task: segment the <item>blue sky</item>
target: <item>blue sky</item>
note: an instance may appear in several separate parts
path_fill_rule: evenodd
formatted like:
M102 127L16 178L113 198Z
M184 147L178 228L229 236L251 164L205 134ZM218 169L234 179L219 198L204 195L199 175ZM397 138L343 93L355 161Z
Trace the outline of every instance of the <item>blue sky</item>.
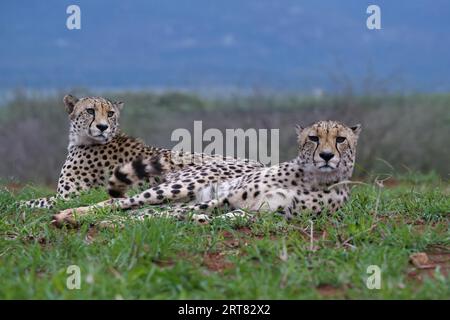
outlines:
M178 0L154 1L86 0L82 1L48 0L3 0L0 6L0 88L65 89L78 86L90 88L187 88L207 90L217 88L259 88L310 92L339 90L349 82L358 90L367 85L367 79L378 79L372 86L392 90L441 92L449 90L450 25L449 20L450 2L442 0L389 1L335 0L302 1L298 0ZM367 30L366 25L366 9L369 4L377 4L381 7L382 30ZM82 30L68 30L66 26L66 7L75 3L81 7Z

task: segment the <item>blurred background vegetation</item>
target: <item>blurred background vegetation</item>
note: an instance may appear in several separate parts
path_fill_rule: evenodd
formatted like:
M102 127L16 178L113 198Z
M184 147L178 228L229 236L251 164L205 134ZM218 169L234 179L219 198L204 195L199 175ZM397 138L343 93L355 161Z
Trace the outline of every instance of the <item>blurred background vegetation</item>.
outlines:
M143 139L148 144L164 147L173 147L177 142L170 142L171 132L178 128L185 128L192 132L194 120L203 120L203 131L209 128L223 129L228 128L280 128L280 162L296 156L295 124L306 125L318 120L329 119L338 120L350 125L360 123L364 126L358 149L356 176L363 177L370 173L409 172L413 171L438 174L446 180L449 176L450 94L367 95L354 95L350 93L318 97L287 94L267 94L256 91L249 94L231 94L213 97L178 91L152 92L148 91L130 92L115 91L94 94L125 102L120 124L124 132ZM69 122L62 102L63 92L49 95L40 95L16 91L13 97L0 106L0 179L26 183L42 184L54 187L62 164L66 156L68 127ZM70 91L78 96L94 95L87 90L78 89Z

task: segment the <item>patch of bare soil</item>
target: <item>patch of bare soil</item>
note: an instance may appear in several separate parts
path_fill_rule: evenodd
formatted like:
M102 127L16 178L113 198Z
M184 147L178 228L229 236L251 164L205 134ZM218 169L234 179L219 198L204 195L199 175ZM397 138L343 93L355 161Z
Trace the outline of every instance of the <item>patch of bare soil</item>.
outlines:
M250 228L246 227L242 227L237 229L236 228L237 234L233 233L229 231L224 231L223 230L222 235L224 239L220 244L220 246L224 249L236 249L245 246L247 246L251 237L254 237Z
M235 229L235 232L225 231L222 232L223 239L219 244L219 248L223 250L236 249L243 247L248 246L252 240L261 240L266 238L266 235L262 234L257 234L253 232L250 228L246 227L240 227ZM280 237L274 233L271 233L268 237L272 240L276 240Z
M241 227L236 229L235 229L238 233L244 235L242 236L247 236L252 238L263 239L267 236L263 234L257 234L253 232L250 228L246 227ZM270 232L270 236L269 236L271 240L275 240L279 238L277 234L274 232Z
M203 258L203 265L207 267L209 270L217 272L222 272L226 270L230 269L234 267L234 264L226 260L226 255L222 252L217 252L213 253L205 253L204 257Z
M327 284L322 284L318 286L317 285L316 290L321 296L326 297L340 297L344 296L347 288L343 287L337 287Z
M169 258L156 258L151 261L162 268L168 267L172 267L176 264L177 260L186 260L195 263L195 257L185 252L181 252L177 254L177 259ZM149 250L147 249L143 249L147 251Z
M24 187L24 185L23 184L15 183L16 182L11 182L6 185L6 189L11 192L15 194L22 190Z
M401 183L398 180L392 177L391 177L388 179L383 181L383 186L388 188L392 188L396 187Z
M439 269L441 274L447 277L449 276L450 266L450 248L445 246L438 245L434 245L429 247L425 252L421 252L415 253L410 255L410 262L412 266L408 272L408 277L413 280L421 282L426 278L434 279L436 271Z
M442 233L447 232L449 225L449 218L445 221L428 223L422 220L416 220L409 223L413 225L413 229L417 232L421 234L425 232L428 227L432 228L434 232L438 233Z
M236 228L235 231L239 234L241 234L245 236L252 236L252 232L250 228L246 227L239 227L241 228ZM234 233L233 233L229 231L223 231L222 234L225 239L227 239L234 238L235 237Z

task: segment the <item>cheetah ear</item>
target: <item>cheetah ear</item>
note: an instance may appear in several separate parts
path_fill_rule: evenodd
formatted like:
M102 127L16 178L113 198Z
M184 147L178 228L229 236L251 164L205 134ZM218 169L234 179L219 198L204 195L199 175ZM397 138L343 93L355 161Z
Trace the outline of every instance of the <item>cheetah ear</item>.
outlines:
M122 110L123 106L124 106L124 102L120 101L116 102L114 102L114 105L120 110L118 111Z
M296 133L299 137L301 133L304 129L302 126L297 124L295 127Z
M357 125L350 127L354 134L358 137L362 129L362 128L361 124L357 124Z
M75 105L79 100L75 97L69 94L70 95L65 95L63 99L67 111L70 115L73 112Z

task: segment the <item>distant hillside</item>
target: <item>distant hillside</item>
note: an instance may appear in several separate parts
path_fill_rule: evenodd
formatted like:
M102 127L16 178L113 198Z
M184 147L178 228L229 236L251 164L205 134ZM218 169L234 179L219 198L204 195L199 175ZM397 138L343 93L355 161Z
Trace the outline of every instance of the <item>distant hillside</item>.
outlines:
M231 0L223 1L197 0L160 1L78 0L15 1L4 0L0 10L0 90L19 87L45 89L81 86L92 88L119 88L165 87L198 89L219 88L269 88L277 90L297 90L320 93L324 90L340 90L350 78L361 86L384 87L394 90L446 91L450 90L450 51L448 14L450 10L450 2L443 0L423 1L370 1L382 7L382 31L370 31L366 27L368 1ZM66 30L66 9L69 4L78 4L82 11L82 29L78 31ZM370 84L366 77L372 74L387 80L382 84Z

